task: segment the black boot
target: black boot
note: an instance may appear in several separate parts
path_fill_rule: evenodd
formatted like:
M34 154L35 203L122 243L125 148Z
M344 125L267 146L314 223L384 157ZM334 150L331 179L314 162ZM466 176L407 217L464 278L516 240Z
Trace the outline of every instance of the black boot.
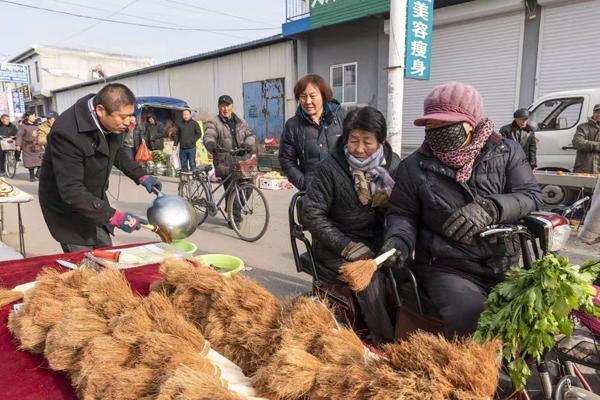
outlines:
M39 167L37 167L35 171L35 178L39 180L40 174L40 172L41 168Z
M34 182L36 181L35 170L34 168L29 168L29 180L30 182Z

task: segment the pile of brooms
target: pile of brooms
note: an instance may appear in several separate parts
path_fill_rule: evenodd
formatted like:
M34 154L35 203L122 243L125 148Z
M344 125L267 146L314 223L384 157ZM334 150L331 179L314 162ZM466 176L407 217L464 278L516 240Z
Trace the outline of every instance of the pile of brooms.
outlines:
M407 341L382 347L382 355L375 355L366 349L354 332L337 324L330 309L325 304L301 297L283 303L252 280L242 277L224 278L212 269L187 261L169 260L160 267L164 278L153 285L152 292L146 299L135 296L119 271L96 272L87 268L61 274L47 270L39 276L36 288L27 292L23 306L9 315L9 328L20 341L23 349L44 354L51 368L68 374L81 399L244 399L244 393L236 392L207 355L210 347L234 362L251 378L256 394L272 399L431 399L478 400L491 398L496 388L498 343L448 342L441 338L425 334L416 334Z

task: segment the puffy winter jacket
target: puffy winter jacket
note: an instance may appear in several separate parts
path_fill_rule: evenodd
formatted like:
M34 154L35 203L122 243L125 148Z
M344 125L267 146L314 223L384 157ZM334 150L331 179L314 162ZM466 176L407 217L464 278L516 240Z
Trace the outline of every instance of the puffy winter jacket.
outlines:
M279 151L279 160L284 173L296 188L300 190L305 190L308 182L318 163L325 159L334 146L337 139L342 133L342 123L345 117L345 110L335 101L327 104L321 124L318 126L306 116L299 105L295 115L286 122L282 133Z
M587 122L579 125L573 138L573 145L577 150L576 158L574 168L574 172L583 173L600 174L600 124L595 120L590 118Z
M537 141L533 130L528 124L525 128L521 128L513 121L512 123L504 126L498 132L505 138L514 140L520 144L527 158L529 163L533 168L537 167Z
M335 283L338 277L342 250L351 241L360 242L368 246L373 252L377 253L383 242L384 210L373 208L370 204L362 205L359 200L355 188L349 165L343 150L344 144L340 138L336 144L332 155L319 164L308 187L303 206L303 222L311 233L313 240L314 255L322 268L318 271L322 280L331 283ZM392 176L400 163L400 158L392 150L389 144L385 143L386 167Z
M507 250L505 240L493 240L476 237L472 244L462 244L445 236L442 227L450 215L459 208L473 201L475 196L482 196L492 200L498 206L500 223L513 223L527 214L540 208L542 201L542 196L535 178L520 145L512 140L503 139L500 135L494 134L488 140L474 166L472 177L467 183L461 184L454 180L455 172L437 160L425 145L402 162L395 177L396 184L390 199L390 207L386 217L386 239L394 238L398 249L409 255L414 249L416 264L425 264L458 270L482 279L495 278L517 262L519 256Z

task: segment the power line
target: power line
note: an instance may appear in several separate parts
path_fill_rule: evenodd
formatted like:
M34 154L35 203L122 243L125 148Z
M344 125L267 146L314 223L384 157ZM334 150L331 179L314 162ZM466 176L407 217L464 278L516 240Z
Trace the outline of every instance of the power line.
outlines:
M192 28L189 26L183 25L176 23L171 22L152 18L151 17L143 16L121 12L120 15L124 17L129 17L143 20L148 21L157 22L161 24L168 24L169 26L173 26L183 28ZM107 12L111 11L110 10L103 8L96 7L69 1L65 0L49 0L58 3L67 4L82 8L86 8L92 10ZM207 32L216 35L235 38L242 39L246 38L243 36L237 35L229 33L219 32ZM110 18L109 16L104 18Z
M198 6L194 4L190 4L175 0L163 0L166 2L182 5L187 7L191 7L208 12L212 13L242 20L261 24L266 25L276 30L279 27L274 27L272 24L258 20L248 18L236 15L226 13L219 11Z
M80 35L92 29L102 23L104 22L102 21L97 21L88 27L76 32L61 40L57 42L56 43L56 44L60 44L71 39L76 36ZM140 0L132 0L124 6L111 13L111 14L106 17L108 19L118 14L122 11L126 9L130 6Z
M114 20L86 15L51 9L37 6L22 4L12 1L4 0L0 0L0 2L33 9L41 10L53 13L88 19L117 24L157 29L161 30L182 31L218 32L227 31L262 31L267 30L278 29L280 28L227 28L213 29L191 28L168 27L155 25L136 23L117 20Z

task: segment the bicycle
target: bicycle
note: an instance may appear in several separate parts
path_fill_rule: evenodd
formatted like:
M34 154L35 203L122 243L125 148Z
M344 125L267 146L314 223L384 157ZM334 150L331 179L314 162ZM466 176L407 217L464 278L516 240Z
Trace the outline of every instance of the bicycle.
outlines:
M230 159L231 172L213 189L208 175L213 166L205 164L201 165L192 172L181 172L178 190L178 194L190 202L198 212L200 226L209 215L214 217L219 211L237 235L244 241L253 242L261 238L266 232L270 217L267 201L262 191L251 182L257 171L255 156L248 160L244 156L247 151L238 149L230 151L224 150L217 151L228 154ZM224 190L218 201L215 201L215 194L222 186ZM220 205L225 201L225 209Z
M2 137L0 140L0 147L2 151L4 151L5 158L4 162L5 172L8 178L14 178L18 162L16 159L16 138L13 136L9 137Z

